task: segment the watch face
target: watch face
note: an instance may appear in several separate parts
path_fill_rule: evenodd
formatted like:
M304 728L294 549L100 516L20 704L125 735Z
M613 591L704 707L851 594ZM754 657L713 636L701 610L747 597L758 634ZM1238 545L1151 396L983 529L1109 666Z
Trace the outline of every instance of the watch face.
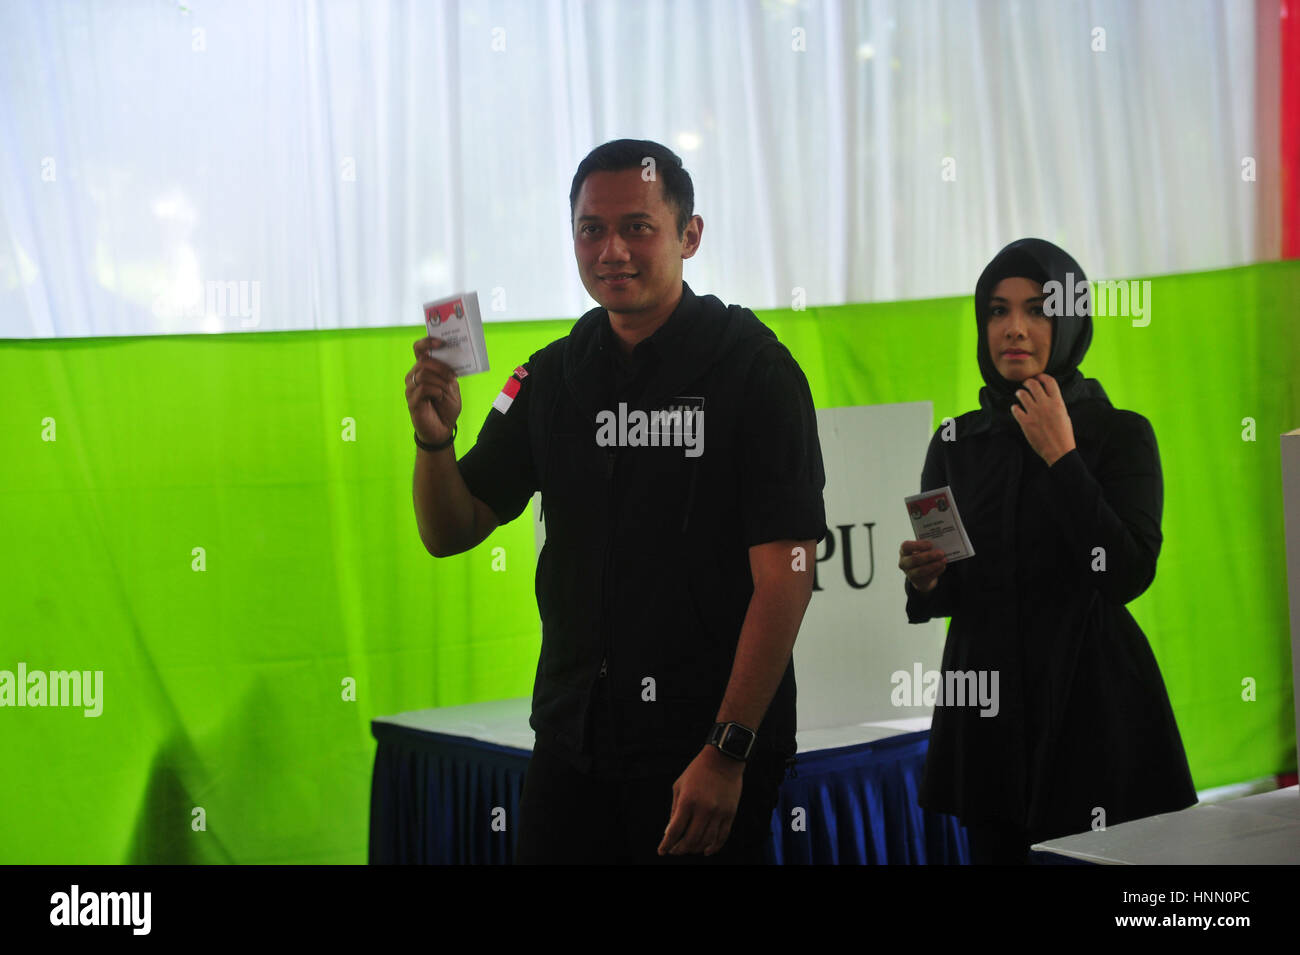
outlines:
M747 755L747 751L753 739L753 734L744 728L732 724L725 731L720 747L726 752L742 758Z

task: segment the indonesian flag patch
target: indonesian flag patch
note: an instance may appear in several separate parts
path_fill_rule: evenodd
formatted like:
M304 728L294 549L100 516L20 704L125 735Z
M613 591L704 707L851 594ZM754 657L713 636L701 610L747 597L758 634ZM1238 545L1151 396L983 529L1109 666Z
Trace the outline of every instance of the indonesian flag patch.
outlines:
M522 384L523 379L529 374L522 366L518 366L507 381L498 396L494 399L492 407L504 414L509 410Z

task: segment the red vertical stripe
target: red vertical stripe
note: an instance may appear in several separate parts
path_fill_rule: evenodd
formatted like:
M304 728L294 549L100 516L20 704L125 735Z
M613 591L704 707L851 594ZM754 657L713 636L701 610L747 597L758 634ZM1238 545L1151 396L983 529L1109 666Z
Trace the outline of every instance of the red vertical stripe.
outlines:
M1279 130L1282 218L1281 248L1283 258L1300 258L1300 0L1280 0L1279 8L1280 44L1280 126Z

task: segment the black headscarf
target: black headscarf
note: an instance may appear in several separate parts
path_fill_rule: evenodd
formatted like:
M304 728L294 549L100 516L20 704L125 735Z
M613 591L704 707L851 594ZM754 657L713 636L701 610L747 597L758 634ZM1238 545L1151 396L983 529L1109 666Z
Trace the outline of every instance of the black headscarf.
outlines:
M1002 249L987 266L976 283L975 302L978 332L977 345L978 363L986 385L979 391L980 409L969 433L1020 427L1011 413L1015 392L1023 386L999 375L989 350L987 335L991 297L999 282L1008 277L1023 277L1045 285L1051 279L1062 284L1062 314L1052 316L1051 348L1045 371L1057 381L1067 407L1080 401L1107 398L1097 380L1084 378L1078 369L1092 339L1092 311L1090 294L1084 309L1075 309L1075 295L1087 280L1079 264L1064 250L1042 239L1024 238L1013 242Z

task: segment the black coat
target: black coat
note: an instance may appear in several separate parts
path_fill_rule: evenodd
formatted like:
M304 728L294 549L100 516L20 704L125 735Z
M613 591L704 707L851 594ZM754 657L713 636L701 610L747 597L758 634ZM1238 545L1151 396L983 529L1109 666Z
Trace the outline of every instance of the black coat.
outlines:
M914 623L951 616L942 670L998 670L999 708L996 716L981 716L978 707L936 706L919 803L927 809L956 815L967 825L1022 826L1032 842L1089 830L1097 817L1106 826L1195 804L1196 797L1183 747L1158 666L1143 632L1124 606L1152 585L1161 544L1162 476L1155 437L1149 422L1137 413L1115 409L1103 396L1069 406L1077 448L1048 468L1018 429L978 429L978 411L957 418L955 440L944 441L942 427L930 442L921 482L922 491L949 485L977 556L950 564L933 591L921 596L906 582L908 620Z

